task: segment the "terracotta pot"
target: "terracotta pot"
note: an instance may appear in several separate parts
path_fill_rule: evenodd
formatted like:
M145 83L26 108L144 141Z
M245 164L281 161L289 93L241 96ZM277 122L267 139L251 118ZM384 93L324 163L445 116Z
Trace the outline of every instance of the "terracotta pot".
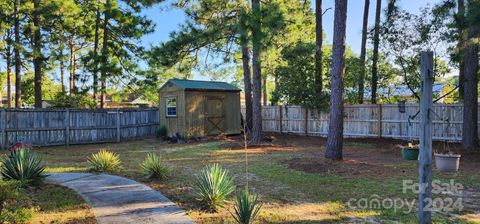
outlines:
M435 163L438 170L442 172L454 172L458 171L460 163L460 159L461 155L453 154L454 155L448 154L435 154Z

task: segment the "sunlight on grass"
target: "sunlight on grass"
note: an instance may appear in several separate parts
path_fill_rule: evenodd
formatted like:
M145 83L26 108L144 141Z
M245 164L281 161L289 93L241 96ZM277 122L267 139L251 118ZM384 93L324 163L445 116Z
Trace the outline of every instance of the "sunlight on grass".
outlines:
M46 167L45 172L78 172L86 172L88 171L86 167Z
M291 159L304 158L308 161L322 154L323 147L313 149L302 145L297 146L271 145L248 149L249 163L249 188L259 194L260 199L264 204L258 223L334 223L357 222L363 219L369 219L384 223L394 222L405 223L416 223L416 210L408 214L401 210L386 209L358 210L347 207L347 201L352 198L369 198L374 194L384 198L400 197L406 199L416 198L415 193L402 194L402 179L417 180L417 172L413 172L415 164L396 160L389 161L391 154L377 155L381 160L374 166L391 171L378 176L374 172L357 176L348 169L341 170L341 164L332 164L319 158L320 164L326 166L329 170L309 173L288 168ZM122 162L122 167L113 174L140 181L163 193L186 211L197 223L235 223L230 213L233 209L234 194L229 196L229 203L217 213L210 213L200 210L192 189L194 180L200 169L209 164L218 163L230 171L235 178L234 182L238 189L244 188L246 181L244 155L245 151L240 148L229 149L230 141L220 141L180 144L172 144L153 140L143 141L125 142L118 144L86 145L65 147L42 148L38 150L44 157L48 167L46 172L86 172L86 157L102 149L108 149L118 153ZM174 175L163 181L146 179L139 165L149 152L158 153L172 170ZM467 186L479 186L477 175L465 169L455 175L434 173L434 177L443 180L453 179ZM360 153L362 157L367 149L378 149L377 144L362 142L347 142L345 150L345 154ZM81 216L66 215L63 219L61 214L67 214L80 208L74 207L60 212L58 219L68 223L75 223ZM434 219L436 223L452 223L452 218L436 215ZM42 211L42 216L51 217L58 215L57 211ZM358 163L348 163L342 164L348 167L364 163L361 158L355 158Z
M34 205L37 211L34 216L32 223L96 223L94 216L89 207L77 193L67 188L54 185L46 185L36 189L31 189L29 193L34 200Z
M461 219L467 223L471 223L480 224L480 214L466 214L459 217L461 218Z

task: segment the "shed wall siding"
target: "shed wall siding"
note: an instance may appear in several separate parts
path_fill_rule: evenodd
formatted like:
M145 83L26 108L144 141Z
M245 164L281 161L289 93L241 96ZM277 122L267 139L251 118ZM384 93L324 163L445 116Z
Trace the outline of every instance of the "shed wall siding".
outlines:
M185 119L186 127L186 135L191 136L206 136L205 129L205 106L204 108L205 101L205 97L203 93L204 92L192 91L185 92L186 106L186 115Z
M241 117L240 98L240 94L237 92L227 92L229 93L225 93L226 99L225 109L226 115L225 113L226 118L225 123L226 121L226 134L240 134L241 132Z
M168 131L168 135L171 136L177 133L177 132L182 135L185 135L185 106L184 101L185 103L184 91L174 86L169 87L165 87L160 90L159 96L160 124L166 126ZM173 117L166 117L166 101L167 97L173 97L177 97L177 116Z

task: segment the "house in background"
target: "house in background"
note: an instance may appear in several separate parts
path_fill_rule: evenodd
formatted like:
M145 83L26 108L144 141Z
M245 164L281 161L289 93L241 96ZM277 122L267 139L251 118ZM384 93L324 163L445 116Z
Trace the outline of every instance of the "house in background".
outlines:
M132 108L147 107L151 107L155 105L151 102L145 99L145 97L140 94L133 93L129 93L125 98L120 101L114 101L112 96L107 96L107 98L105 106L107 108Z
M398 101L411 102L418 102L418 100L412 92L407 85L393 85L386 88L379 88L377 91L378 99L385 103L394 103ZM444 83L433 83L432 90L434 97L438 97L444 94L446 89ZM371 98L371 91L366 91L364 95L365 102L369 102ZM443 100L442 99L437 102L442 104ZM420 90L414 90L419 94L420 94Z

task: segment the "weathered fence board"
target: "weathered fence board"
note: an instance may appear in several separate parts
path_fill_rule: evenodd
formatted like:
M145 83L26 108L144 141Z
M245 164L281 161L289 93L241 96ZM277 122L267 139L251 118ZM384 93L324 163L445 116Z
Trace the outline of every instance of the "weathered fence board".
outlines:
M420 116L416 114L419 110L418 104L408 104L404 105L405 112L400 112L400 106L396 104L379 104L377 105L366 104L362 105L346 105L344 112L344 136L349 137L381 137L403 139L418 139L420 127L419 121ZM318 110L309 109L307 114L305 109L299 106L265 106L262 108L263 126L263 130L267 132L290 133L302 135L323 136L327 136L328 132L328 112L322 112ZM432 110L433 122L433 130L432 135L434 140L460 141L462 137L463 104L433 104ZM409 117L413 117L409 123Z
M143 109L98 110L76 109L5 109L1 110L0 122L1 132L1 145L3 149L17 142L29 143L38 146L80 144L110 142L118 142L122 140L136 139L155 135L155 131L159 125L159 116L158 109L154 108L147 108Z

